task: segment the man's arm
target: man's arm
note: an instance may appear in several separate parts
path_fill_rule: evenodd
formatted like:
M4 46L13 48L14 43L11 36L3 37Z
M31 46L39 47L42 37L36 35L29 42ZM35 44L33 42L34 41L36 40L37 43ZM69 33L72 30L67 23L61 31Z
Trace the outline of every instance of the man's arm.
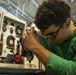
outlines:
M48 75L76 75L76 65L75 61L69 60L62 58L59 56L58 56L55 54L46 49L40 44L35 44L38 46L34 46L32 50L32 51L37 57L44 65L46 70L48 71L46 72L50 74Z
M26 33L27 33L24 38L23 41L23 43L24 47L25 47L32 51L38 58L45 66L47 71L50 75L76 75L76 65L75 61L69 60L64 59L56 55L49 51L40 44L37 39L38 39L36 33L35 34L33 27L32 30L27 30Z
M51 74L54 75L76 75L76 61L75 61L64 59L52 53L51 54L48 59L46 67L47 72L51 75Z
M32 51L37 57L44 65L45 67L46 65L46 64L51 53L50 51L44 48L41 44L36 44L38 45L34 47Z

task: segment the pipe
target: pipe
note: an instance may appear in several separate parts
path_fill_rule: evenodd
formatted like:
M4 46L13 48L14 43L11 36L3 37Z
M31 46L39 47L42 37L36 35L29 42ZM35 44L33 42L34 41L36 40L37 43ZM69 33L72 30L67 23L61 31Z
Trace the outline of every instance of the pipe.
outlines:
M33 0L31 0L37 7L38 9L38 4Z

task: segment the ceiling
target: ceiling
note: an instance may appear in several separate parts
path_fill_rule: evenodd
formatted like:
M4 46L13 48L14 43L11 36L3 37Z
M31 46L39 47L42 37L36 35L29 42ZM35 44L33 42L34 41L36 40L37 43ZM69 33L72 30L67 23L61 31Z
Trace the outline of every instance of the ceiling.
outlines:
M36 13L36 11L39 6L44 0L0 0L0 7L1 7L5 9L9 12L16 16L17 17L21 19L26 21L28 24L31 20L32 22L32 18L33 20ZM76 13L76 0L64 0L70 5L71 9L71 17L72 15L75 20L76 20L76 15L75 17Z

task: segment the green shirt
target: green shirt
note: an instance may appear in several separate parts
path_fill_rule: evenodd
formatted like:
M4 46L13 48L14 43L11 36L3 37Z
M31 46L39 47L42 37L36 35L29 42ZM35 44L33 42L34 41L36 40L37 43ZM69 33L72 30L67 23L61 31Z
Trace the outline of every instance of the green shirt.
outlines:
M48 42L47 42L45 38L41 37L41 44L47 49L51 52L51 53L48 59L47 64L45 67L46 71L49 75L76 75L76 57L75 53L76 49L76 32L73 32L75 33L62 44L58 46L55 46L55 45Z

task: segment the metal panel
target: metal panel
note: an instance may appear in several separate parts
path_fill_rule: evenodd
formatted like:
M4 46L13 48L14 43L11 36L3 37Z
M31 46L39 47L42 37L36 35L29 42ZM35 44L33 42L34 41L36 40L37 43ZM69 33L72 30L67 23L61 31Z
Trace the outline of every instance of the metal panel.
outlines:
M10 62L12 58L11 59L11 54L12 56L14 52L15 55L17 52L17 48L16 50L17 45L17 41L21 39L19 38L22 36L18 36L15 31L16 26L18 26L18 25L24 28L23 31L25 30L26 26L26 22L13 16L11 16L5 13L3 13L1 27L1 34L3 34L3 38L2 36L3 39L0 41L4 42L1 44L3 44L2 49L2 54L0 56L0 69L5 69L6 74L7 73L9 73L7 72L12 73L12 71L15 71L13 73L18 73L16 72L21 73L21 71L24 73L34 72L38 72L42 69L38 67L40 66L38 58L34 55L34 57L32 61L30 62L28 61L26 57L22 57L23 59L22 58L23 62L21 63ZM9 35L12 35L15 39L13 51L13 53L11 53L10 49L11 51L11 47L8 47L7 43L6 39L7 41L7 38ZM7 24L6 27L7 28L4 32L2 28L3 28L3 25L5 25L5 21L7 21L6 24ZM14 25L12 26L13 30L13 33L11 34L10 31L11 26L12 22ZM19 52L21 55L22 48L21 44L20 46L20 52ZM10 55L10 58L6 57L9 55ZM8 58L8 61L4 60ZM0 70L0 73L4 71ZM19 72L17 71L20 70Z

